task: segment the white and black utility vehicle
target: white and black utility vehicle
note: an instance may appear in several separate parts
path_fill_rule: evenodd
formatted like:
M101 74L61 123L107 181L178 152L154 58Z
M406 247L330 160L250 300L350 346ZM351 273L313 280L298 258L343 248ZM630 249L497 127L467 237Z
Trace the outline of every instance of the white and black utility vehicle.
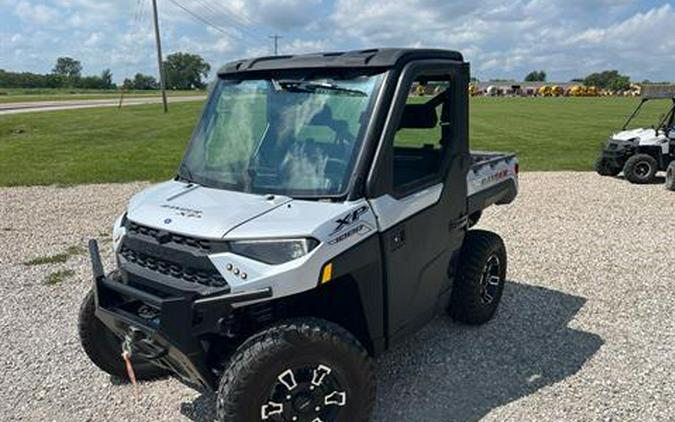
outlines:
M518 165L514 154L469 152L468 98L469 66L458 52L420 49L375 49L351 52L269 57L233 62L221 68L175 178L135 194L113 227L113 246L118 268L105 274L95 240L89 243L95 281L81 308L79 326L82 346L95 365L112 375L134 379L121 354L140 380L170 373L196 388L217 391L217 414L219 421L367 421L375 403L374 356L380 355L442 311L467 324L483 324L495 314L504 286L508 258L503 241L495 233L469 229L488 205L509 203L516 197ZM434 84L437 94L432 98L409 95L416 84Z
M670 163L675 160L675 91L666 87L657 86L653 87L645 86L641 102L625 123L621 131L612 135L606 143L596 163L596 170L598 174L605 176L615 176L623 171L625 178L633 183L644 184L654 182L657 171L666 171ZM670 99L669 109L660 119L658 123L650 128L630 128L630 126L648 101L657 99Z

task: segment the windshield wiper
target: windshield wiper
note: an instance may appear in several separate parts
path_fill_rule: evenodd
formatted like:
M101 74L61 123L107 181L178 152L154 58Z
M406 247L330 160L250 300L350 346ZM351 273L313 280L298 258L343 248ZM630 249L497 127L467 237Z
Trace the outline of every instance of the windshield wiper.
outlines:
M314 83L290 81L282 81L278 83L282 88L289 91L304 92L312 93L318 91L329 91L356 96L367 96L367 94L363 91L346 88L331 84Z
M191 171L184 162L181 162L180 166L179 167L178 178L190 184L196 184L196 182L195 182Z

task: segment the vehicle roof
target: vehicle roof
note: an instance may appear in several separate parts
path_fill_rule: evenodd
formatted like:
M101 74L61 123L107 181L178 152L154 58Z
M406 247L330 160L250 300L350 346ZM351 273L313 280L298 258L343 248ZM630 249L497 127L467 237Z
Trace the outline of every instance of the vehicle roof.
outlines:
M381 49L371 49L340 52L326 52L297 55L269 56L239 60L228 63L219 69L218 74L220 76L258 72L262 72L301 69L328 68L389 68L401 65L411 60L442 59L457 61L463 61L463 55L456 51L437 49L396 48L383 48Z

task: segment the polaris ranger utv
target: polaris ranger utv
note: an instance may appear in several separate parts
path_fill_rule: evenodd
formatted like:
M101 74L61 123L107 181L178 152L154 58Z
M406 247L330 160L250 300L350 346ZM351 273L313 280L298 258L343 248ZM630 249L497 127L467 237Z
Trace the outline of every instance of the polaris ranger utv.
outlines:
M113 228L113 246L118 268L105 274L95 240L89 242L95 285L82 304L79 326L83 349L97 366L114 376L144 379L170 373L195 388L217 391L217 414L220 421L367 421L376 399L373 359L446 309L458 322L482 324L493 316L502 296L507 264L506 247L497 234L468 228L488 205L509 203L516 197L518 165L514 154L469 152L468 99L469 67L460 53L442 50L386 49L336 53L269 57L233 62L221 68L175 179L146 189L133 197ZM419 83L437 85L434 98L410 96Z
M643 98L638 106L625 123L620 132L613 134L606 143L596 163L596 172L603 176L617 176L622 170L626 179L633 183L640 184L651 183L655 178L657 171L665 171L671 162L675 160L675 90L668 86L660 86L644 86L643 91ZM650 128L628 128L634 119L638 116L645 103L655 99L668 99L672 101L666 114L662 116L657 125Z

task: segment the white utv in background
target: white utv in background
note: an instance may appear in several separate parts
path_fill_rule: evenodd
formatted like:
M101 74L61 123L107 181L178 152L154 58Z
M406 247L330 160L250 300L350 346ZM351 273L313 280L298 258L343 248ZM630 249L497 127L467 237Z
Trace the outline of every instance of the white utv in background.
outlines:
M623 171L625 178L633 183L644 184L653 182L658 171L666 171L670 163L675 160L675 92L668 90L664 92L651 91L643 92L643 98L638 106L625 123L621 131L612 135L605 145L596 163L596 170L598 174L605 176L615 176ZM644 104L650 100L666 98L672 101L667 112L656 125L650 128L635 128L629 129L630 124L639 114Z
M93 362L111 375L127 377L121 349L129 354L139 380L169 373L197 388L217 391L217 414L220 421L367 421L375 401L374 358L447 309L455 319L472 325L486 322L494 315L504 288L507 260L504 243L495 233L467 229L488 205L509 203L516 197L518 165L514 155L469 152L468 99L469 66L456 51L412 49L375 50L262 58L234 62L222 67L175 179L137 193L113 227L113 245L118 269L104 274L96 242L90 241L95 286L81 307L79 326L82 345ZM432 99L408 96L414 83L443 86Z

